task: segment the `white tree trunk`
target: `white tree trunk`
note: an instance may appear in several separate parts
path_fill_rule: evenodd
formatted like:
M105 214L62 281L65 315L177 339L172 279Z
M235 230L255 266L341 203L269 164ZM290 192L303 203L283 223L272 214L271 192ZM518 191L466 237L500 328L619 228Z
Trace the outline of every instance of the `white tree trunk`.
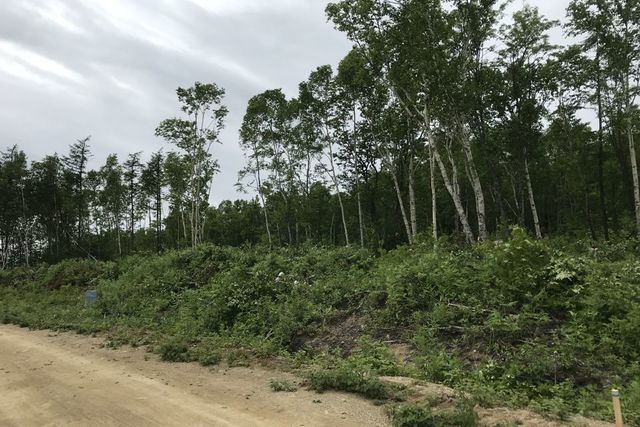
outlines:
M429 144L429 148L430 176L431 191L432 211L432 233L434 240L438 240L437 214L437 196L435 174L435 159L433 153L433 148L430 141Z
M189 216L190 223L191 243L192 248L195 248L196 244L195 239L195 233L196 229L195 220L195 200L192 200L191 205L191 210Z
M473 243L475 239L473 233L469 224L467 215L464 209L459 193L456 189L458 185L456 179L452 182L447 171L446 167L443 162L436 146L433 144L433 150L434 156L437 162L446 188L452 199L461 224L463 228L463 232L468 243ZM433 139L430 135L430 144L434 143ZM453 162L453 158L449 160Z
M391 173L398 200L400 206L401 212L402 217L409 244L413 244L413 237L410 225L407 216L402 196L401 191L397 177L397 175L393 169L392 165L389 165L389 169Z
M487 239L485 203L483 191L478 173L475 164L468 134L463 124L461 124L462 147L467 161L469 173L469 179L472 186L475 198L478 226L478 238L481 242Z
M417 229L417 214L416 210L415 187L415 171L414 158L413 153L410 154L409 169L409 202L410 214L411 230L412 238L415 238L418 232Z
M525 176L526 182L529 198L530 205L532 213L535 231L537 239L542 239L542 235L540 227L538 215L534 196L532 187L528 165L528 161L526 155L526 150L524 162L525 170Z
M475 239L468 221L468 218L459 195L457 178L454 168L453 182L450 178L449 175L440 155L431 131L431 121L426 108L421 114L422 124L434 157L439 167L446 188L452 199L466 238L468 243L473 243ZM455 167L454 159L450 157L451 164Z
M187 237L186 228L186 224L184 212L184 208L183 210L182 206L180 210L182 223L183 229L183 237L186 241Z
M336 190L339 203L344 231L346 246L350 245L349 235L347 225L344 207L339 186L339 183L335 172L335 168L333 158L333 151L331 143L328 144L329 152L329 158L331 170L330 169L332 179Z
M640 235L640 185L638 173L637 161L633 131L631 111L632 105L630 98L630 90L629 75L627 74L625 85L626 107L627 134L628 140L633 181L634 201L634 206L636 222L636 232L639 237Z
M640 186L638 172L637 161L633 131L631 124L631 120L629 119L627 126L627 133L629 146L631 165L633 180L634 200L636 224L636 231L638 236L640 236Z
M364 230L364 225L362 208L361 199L361 195L359 186L358 185L357 194L357 201L358 215L359 223L360 239L361 247L363 248L365 247Z
M261 191L260 193L260 198L262 203L264 215L266 229L268 237L269 247L271 250L272 246L272 236L271 236L269 220L268 214L264 197Z

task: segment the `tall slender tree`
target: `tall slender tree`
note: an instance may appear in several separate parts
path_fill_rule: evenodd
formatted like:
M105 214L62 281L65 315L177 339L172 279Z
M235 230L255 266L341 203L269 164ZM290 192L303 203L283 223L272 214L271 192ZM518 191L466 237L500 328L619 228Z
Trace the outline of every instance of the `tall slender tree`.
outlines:
M304 129L310 132L321 145L321 150L318 151L317 166L329 179L334 187L340 208L345 244L349 246L350 240L341 185L336 166L336 158L335 147L338 142L339 136L344 130L348 119L348 112L344 109L343 99L339 99L339 94L331 66L321 66L311 73L308 80L300 84L301 119L304 123Z
M82 244L83 236L86 230L87 205L84 182L87 171L87 163L91 155L89 143L91 136L86 137L78 140L70 146L69 154L62 159L65 169L68 176L73 196L73 202L75 206L76 218L75 242L78 247Z
M147 201L155 215L153 226L155 230L156 244L156 252L162 251L162 241L161 237L162 229L162 216L163 190L165 183L165 175L163 167L164 157L161 151L156 151L151 157L142 171L140 180L141 184L141 190Z
M514 23L502 27L501 34L504 46L499 53L499 63L503 68L505 79L505 97L506 101L504 115L508 118L504 124L507 133L509 145L506 150L515 169L514 174L522 176L520 181L524 187L521 191L526 192L531 212L536 238L542 238L541 226L532 181L530 164L533 157L540 148L538 143L541 136L542 118L546 110L545 95L549 93L549 83L543 70L550 64L550 56L555 47L549 43L548 31L557 23L547 20L541 16L536 8L526 6L513 15Z
M135 227L140 218L142 195L142 187L140 179L143 169L143 165L140 160L141 152L137 152L128 155L127 159L123 165L124 172L123 177L126 183L127 190L128 212L129 244L130 252L135 250Z
M640 181L638 177L637 156L635 146L635 116L637 112L635 101L639 91L638 84L640 77L640 1L636 0L619 1L615 0L573 0L569 6L570 27L573 34L586 36L583 42L584 49L593 51L596 63L596 101L598 106L599 144L602 148L603 92L607 89L611 91L613 104L612 113L620 118L610 117L610 123L621 122L628 144L629 161L631 172L636 231L640 237ZM599 170L602 170L603 153L601 148ZM605 192L600 187L601 203Z
M105 164L100 169L100 173L103 183L103 188L99 195L100 203L104 210L107 226L115 238L118 256L123 256L121 231L123 227L123 223L127 210L128 189L124 179L124 173L122 165L119 164L117 156L113 154L107 157Z
M187 118L178 118L168 119L160 123L156 130L156 135L161 137L178 147L189 168L187 191L189 191L191 244L194 249L202 241L204 230L204 211L207 205L211 188L211 180L219 168L218 162L212 157L211 150L213 144L219 142L219 135L224 126L224 120L228 113L227 109L222 103L225 93L224 89L214 83L208 84L197 82L190 88L177 88L177 96L181 104L181 109Z

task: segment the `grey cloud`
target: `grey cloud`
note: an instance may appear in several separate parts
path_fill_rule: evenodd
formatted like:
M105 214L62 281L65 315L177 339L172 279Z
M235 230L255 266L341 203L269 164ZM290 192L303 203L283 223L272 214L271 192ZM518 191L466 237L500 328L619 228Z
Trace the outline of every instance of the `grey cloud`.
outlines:
M0 149L18 143L33 160L52 152L64 153L75 139L92 134L93 166L99 166L108 153L115 152L122 158L131 152L143 151L148 155L164 145L154 135L154 129L161 120L179 114L175 91L178 86L190 86L194 81L215 82L227 89L226 103L231 111L220 145L214 148L223 170L214 181L213 201L239 197L234 188L237 173L243 163L237 140L237 133L248 98L268 88L282 88L289 96L295 96L298 84L317 66L328 63L335 65L348 52L350 43L327 22L324 13L325 0L219 0L226 10L212 11L197 4L206 4L207 0L138 0L134 2L122 0L23 0L0 2ZM77 80L64 78L30 66L1 48L3 43L54 61L81 77ZM568 0L553 2L537 0L542 10L556 19L562 17ZM38 81L19 78L3 71L3 63L33 71Z

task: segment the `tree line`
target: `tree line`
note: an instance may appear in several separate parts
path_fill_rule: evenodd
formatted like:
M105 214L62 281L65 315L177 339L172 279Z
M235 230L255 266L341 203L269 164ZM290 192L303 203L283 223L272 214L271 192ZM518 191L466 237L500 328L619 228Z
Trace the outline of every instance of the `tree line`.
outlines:
M640 0L572 0L564 23L548 20L534 7L526 6L505 21L503 3L497 0L346 0L328 4L327 17L354 45L337 67L319 66L300 84L296 97L289 97L280 89L267 90L250 98L238 136L246 161L236 185L251 198L209 206L212 181L220 166L212 153L229 110L223 105L225 90L213 83L177 89L182 117L165 120L156 128L156 135L172 144L174 150L155 152L145 164L139 152L121 160L113 153L97 171L86 167L91 154L89 137L72 144L67 155L52 155L30 163L18 146L7 149L0 158L0 248L3 266L37 260L54 261L75 255L112 258L135 252L197 245L205 241L226 244L296 245L305 242L386 248L427 238L449 237L470 243L485 240L510 224L519 224L539 238L549 234L585 235L594 240L640 233L640 192L635 145L639 120L636 98L640 79ZM550 43L549 32L559 27L577 43L560 46Z

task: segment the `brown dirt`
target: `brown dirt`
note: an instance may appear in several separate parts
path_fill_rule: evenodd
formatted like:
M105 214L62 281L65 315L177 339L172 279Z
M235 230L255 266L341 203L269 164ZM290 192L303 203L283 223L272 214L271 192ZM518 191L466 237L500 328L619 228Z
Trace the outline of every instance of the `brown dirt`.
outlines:
M101 348L102 339L85 337L72 334L57 334L45 331L31 331L11 326L0 326L0 425L5 427L22 426L146 426L150 425L189 426L383 426L389 423L381 408L352 395L331 392L322 394L302 390L292 393L273 393L268 385L271 378L288 379L295 382L296 378L288 374L261 369L237 368L226 369L220 368L208 369L195 364L178 364L164 363L141 349L123 348L115 350Z
M351 315L349 317L338 319L328 326L327 330L316 337L304 343L314 349L328 351L332 349L340 349L340 353L344 356L348 356L356 346L358 338L365 334L366 326L368 323L367 319L361 316Z
M322 394L301 390L291 393L275 393L270 390L269 379L286 379L293 383L299 381L294 375L262 368L205 368L193 363L185 364L165 363L140 348L105 349L101 338L94 338L67 333L54 333L46 331L32 331L12 326L0 326L0 427L57 426L273 426L385 426L390 423L381 408L353 395L330 392ZM500 408L488 409L477 407L482 426L501 426L516 425L538 427L578 426L583 427L609 427L614 425L578 417L567 423L550 420L529 411ZM453 389L404 377L382 377L382 381L405 386L410 392L410 400L431 402L436 410L447 410L458 395ZM357 321L351 321L346 329L359 330Z

